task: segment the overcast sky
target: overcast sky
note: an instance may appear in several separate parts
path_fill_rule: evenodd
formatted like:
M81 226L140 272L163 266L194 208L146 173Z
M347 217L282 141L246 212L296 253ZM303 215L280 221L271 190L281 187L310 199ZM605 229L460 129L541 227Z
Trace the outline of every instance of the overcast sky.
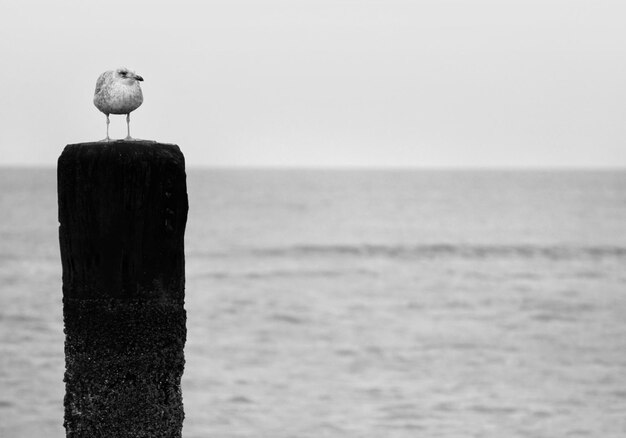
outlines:
M523 166L626 166L626 2L622 0L404 0L165 1L0 1L0 164L53 165L65 144L105 138L105 117L91 103L96 80L103 71L125 65L143 76L144 105L131 114L131 130L134 137L180 144L189 165L354 166ZM111 137L125 137L125 116L111 116Z

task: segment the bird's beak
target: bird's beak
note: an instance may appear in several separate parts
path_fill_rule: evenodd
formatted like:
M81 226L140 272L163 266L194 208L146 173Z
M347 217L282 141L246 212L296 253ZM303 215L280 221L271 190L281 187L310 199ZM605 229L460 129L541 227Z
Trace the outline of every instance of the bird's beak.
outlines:
M143 77L142 77L139 75L135 75L134 78L138 81L142 81L144 80Z

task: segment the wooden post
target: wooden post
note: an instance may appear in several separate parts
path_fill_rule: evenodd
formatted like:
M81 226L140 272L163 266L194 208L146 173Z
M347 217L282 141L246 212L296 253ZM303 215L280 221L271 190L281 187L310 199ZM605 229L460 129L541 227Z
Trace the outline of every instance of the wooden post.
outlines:
M186 338L186 316L184 308L184 236L188 207L184 158L178 146L146 141L113 141L67 145L58 161L59 234L63 274L63 300L66 366L65 425L67 438L181 437L184 416L180 383L184 366L184 346Z

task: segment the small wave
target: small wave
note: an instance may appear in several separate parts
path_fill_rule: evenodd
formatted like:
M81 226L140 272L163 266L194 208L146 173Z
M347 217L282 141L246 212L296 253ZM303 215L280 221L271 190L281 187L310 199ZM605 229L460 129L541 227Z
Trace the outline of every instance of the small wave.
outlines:
M574 316L568 315L559 314L555 313L542 312L532 316L531 319L535 321L548 323L553 322L574 322L578 320Z
M426 259L447 258L451 257L472 259L511 258L537 258L555 260L621 258L626 258L626 247L616 246L553 246L531 245L463 245L441 244L417 245L390 245L362 244L360 245L297 245L284 247L260 248L249 250L252 255L264 257L324 257L328 256L339 257L379 257L397 259Z
M349 270L325 270L323 269L317 270L295 269L289 270L270 270L248 271L216 271L195 273L191 272L190 277L203 278L207 278L219 280L242 279L250 279L248 280L283 278L300 278L304 277L313 278L329 278L342 277L355 274L362 275L374 275L371 271L359 269Z
M275 321L284 323L292 325L298 325L302 324L306 322L304 319L294 316L286 314L274 314L270 316L270 320L271 319Z
M253 400L247 397L243 396L233 396L233 397L229 399L229 402L237 404L250 404L254 403Z
M615 397L623 400L626 399L626 390L615 390L611 392L611 396L612 395Z
M472 411L477 412L483 414L510 415L515 414L519 412L517 408L508 406L493 405L487 406L489 405L473 405L468 408Z

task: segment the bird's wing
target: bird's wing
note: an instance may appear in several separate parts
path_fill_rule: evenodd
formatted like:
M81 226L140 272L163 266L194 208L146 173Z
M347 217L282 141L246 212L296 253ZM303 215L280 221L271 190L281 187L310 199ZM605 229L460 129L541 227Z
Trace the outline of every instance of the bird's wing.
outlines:
M97 81L96 86L95 93L93 94L97 95L100 92L104 85L106 81L106 78L109 72L105 72L101 74Z

